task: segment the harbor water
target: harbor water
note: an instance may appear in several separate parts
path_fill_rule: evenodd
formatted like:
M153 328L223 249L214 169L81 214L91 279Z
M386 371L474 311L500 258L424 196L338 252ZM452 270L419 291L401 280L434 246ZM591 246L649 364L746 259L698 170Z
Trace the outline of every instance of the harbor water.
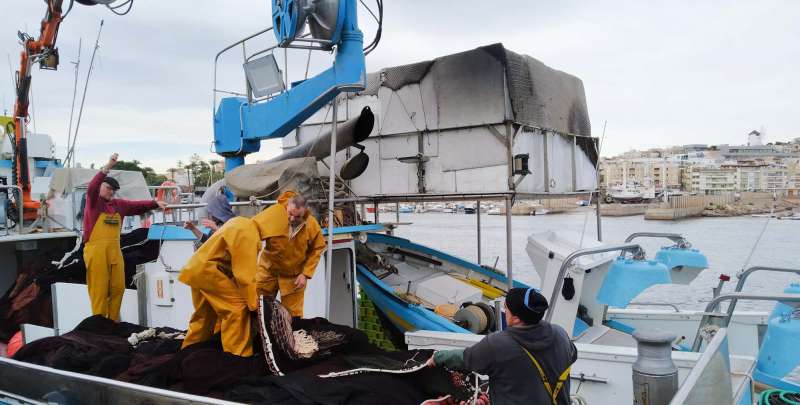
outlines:
M735 274L746 266L758 265L800 268L800 221L783 221L772 219L747 217L695 218L676 221L649 221L640 216L625 217L604 217L602 223L603 242L621 243L628 235L635 232L666 232L682 234L708 257L710 267L688 286L680 285L657 285L643 292L635 301L673 304L682 309L703 309L712 296L712 288L717 285L720 273L730 275L732 279L723 288L723 292L734 289L736 281ZM394 234L472 261L477 260L476 215L440 213L431 212L419 214L400 214L400 222L410 222L412 225L401 225ZM558 214L512 217L512 266L515 279L535 286L539 285L539 278L525 250L528 235L549 230L563 230L580 233L587 241L597 236L594 211L585 210ZM482 214L481 218L482 264L493 265L504 271L506 267L505 216ZM755 293L780 293L792 282L800 282L800 277L789 274L761 272L755 274L748 279L746 290ZM670 245L671 241L664 239L636 239L645 248L650 259L659 247ZM773 303L742 301L736 307L741 310L763 310L772 308ZM397 219L393 213L380 213L380 220L387 222Z

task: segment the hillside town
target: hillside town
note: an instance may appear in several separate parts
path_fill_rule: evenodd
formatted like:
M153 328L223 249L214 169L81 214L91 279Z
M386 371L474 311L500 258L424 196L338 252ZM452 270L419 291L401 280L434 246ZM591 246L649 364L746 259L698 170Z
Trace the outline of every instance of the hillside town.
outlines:
M694 144L650 149L642 151L633 150L618 156L600 158L600 187L604 189L609 200L644 199L676 194L716 195L731 193L752 192L771 193L776 197L797 197L800 192L800 137L787 142L764 142L764 133L753 129L746 137L746 143L742 145L716 145Z

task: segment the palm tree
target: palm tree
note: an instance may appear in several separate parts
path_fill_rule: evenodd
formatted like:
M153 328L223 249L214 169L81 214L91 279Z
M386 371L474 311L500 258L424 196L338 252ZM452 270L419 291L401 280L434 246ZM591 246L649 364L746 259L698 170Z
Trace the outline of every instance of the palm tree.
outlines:
M168 171L169 172L171 176L171 180L174 182L175 178L175 173L179 170L175 168L169 168Z
M210 186L212 182L215 182L214 176L215 172L215 168L221 161L216 159L212 159L207 163L209 163L211 172L211 174L209 178L209 182L208 186Z

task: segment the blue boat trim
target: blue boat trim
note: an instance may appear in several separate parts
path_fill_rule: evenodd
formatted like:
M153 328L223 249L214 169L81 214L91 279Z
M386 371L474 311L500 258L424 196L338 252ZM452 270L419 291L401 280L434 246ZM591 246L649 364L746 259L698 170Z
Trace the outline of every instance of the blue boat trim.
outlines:
M590 326L585 322L581 319L576 317L574 326L573 331L573 338L575 338L581 335L582 333L590 328Z
M380 224L370 224L366 225L362 225L342 227L338 227L334 228L333 233L335 235L351 233L360 232L368 232L381 231L386 230L384 226ZM328 229L327 227L322 230L323 235L327 236Z
M758 382L764 384L780 389L795 392L800 392L800 385L794 384L775 377L765 373L757 369L753 370L753 380Z
M631 326L617 320L609 319L604 322L605 326L607 326L615 330L631 335L634 333L635 329Z
M159 240L163 241L170 240L189 240L193 241L198 239L190 230L174 225L167 225L153 224L148 231L148 240ZM204 234L209 234L210 229L200 226L198 227Z
M371 233L368 236L368 242L374 242L397 246L428 254L446 261L453 263L491 278L496 279L504 283L508 283L508 278L504 275L490 271L476 264L431 248L411 242L407 239L397 237L383 234ZM530 286L515 280L513 284L514 288L529 288Z

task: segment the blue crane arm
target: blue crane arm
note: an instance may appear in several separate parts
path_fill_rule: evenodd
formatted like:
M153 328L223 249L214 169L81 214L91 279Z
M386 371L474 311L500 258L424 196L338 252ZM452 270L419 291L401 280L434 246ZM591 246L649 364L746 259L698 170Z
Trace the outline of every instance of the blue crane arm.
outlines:
M342 91L355 91L364 90L366 83L365 58L363 51L363 36L357 25L355 0L341 0L346 2L344 22L333 66L317 75L266 101L251 103L245 98L239 97L222 98L214 118L214 144L216 152L225 157L225 170L228 171L243 164L245 155L260 150L260 140L283 137L296 128L317 111L332 100Z

